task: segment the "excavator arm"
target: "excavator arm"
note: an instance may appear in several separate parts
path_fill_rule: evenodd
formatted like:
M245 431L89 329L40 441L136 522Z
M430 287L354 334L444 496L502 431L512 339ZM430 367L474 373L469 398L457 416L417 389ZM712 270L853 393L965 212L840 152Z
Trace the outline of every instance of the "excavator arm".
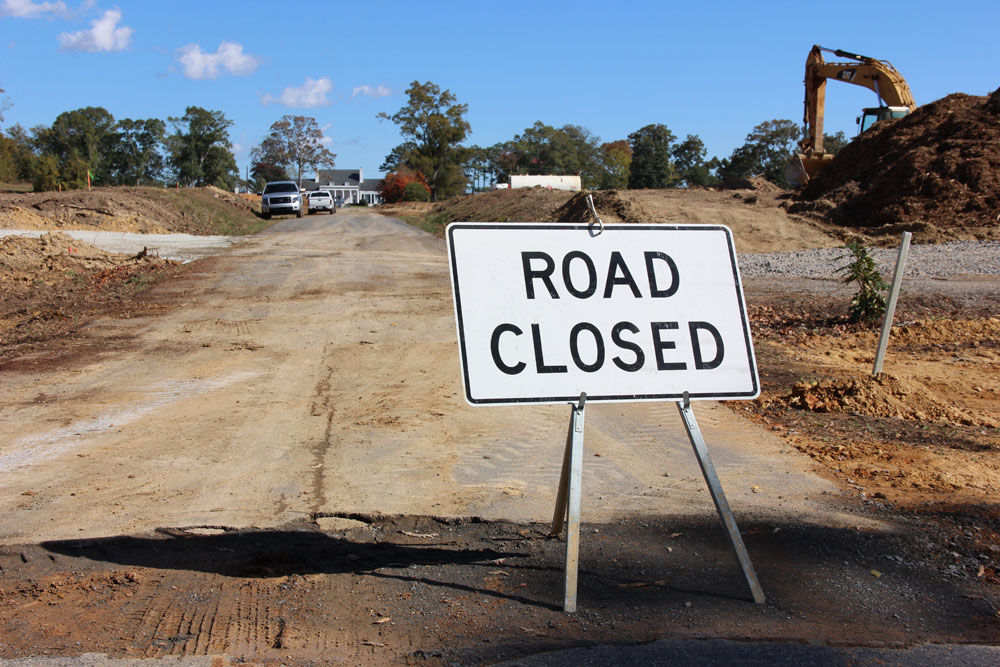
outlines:
M789 180L794 184L804 184L833 158L823 150L826 81L830 79L865 87L876 93L880 104L889 107L904 107L911 112L916 106L911 90L902 75L888 62L840 50L833 50L814 44L807 58L805 72L804 131L799 146L799 151L788 171ZM850 59L850 62L826 62L822 52L831 53L838 57Z

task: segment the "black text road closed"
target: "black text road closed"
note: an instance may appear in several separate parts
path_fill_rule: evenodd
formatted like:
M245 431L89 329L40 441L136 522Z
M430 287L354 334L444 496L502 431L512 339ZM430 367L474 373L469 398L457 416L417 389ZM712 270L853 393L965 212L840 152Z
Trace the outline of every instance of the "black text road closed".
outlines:
M589 401L677 400L687 391L692 399L754 398L760 390L732 237L727 227L711 225L607 225L596 237L586 225L518 223L452 223L446 231L466 400L473 404L552 403L574 401L585 391Z

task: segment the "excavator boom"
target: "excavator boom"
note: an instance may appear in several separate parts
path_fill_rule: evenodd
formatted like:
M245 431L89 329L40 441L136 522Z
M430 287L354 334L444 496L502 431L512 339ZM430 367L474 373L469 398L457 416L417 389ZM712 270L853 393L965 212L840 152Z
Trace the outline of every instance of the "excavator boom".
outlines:
M896 108L903 115L915 109L916 105L909 86L903 77L889 62L840 50L833 50L814 44L807 57L805 77L804 126L803 138L799 144L799 152L793 159L785 173L792 185L802 185L822 169L833 158L831 154L825 152L823 143L826 82L830 79L864 87L876 92L880 107ZM831 53L838 57L850 59L850 62L826 62L822 52Z

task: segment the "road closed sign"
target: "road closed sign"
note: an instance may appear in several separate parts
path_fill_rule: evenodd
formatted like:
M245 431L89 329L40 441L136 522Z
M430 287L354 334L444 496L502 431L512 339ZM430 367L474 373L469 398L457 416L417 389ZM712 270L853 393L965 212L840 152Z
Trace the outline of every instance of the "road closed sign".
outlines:
M600 233L590 225L525 223L452 223L446 231L465 396L470 405L575 402L584 391L589 402L680 400L686 391L691 399L749 399L759 395L759 383L732 236L728 227L712 225L605 225Z

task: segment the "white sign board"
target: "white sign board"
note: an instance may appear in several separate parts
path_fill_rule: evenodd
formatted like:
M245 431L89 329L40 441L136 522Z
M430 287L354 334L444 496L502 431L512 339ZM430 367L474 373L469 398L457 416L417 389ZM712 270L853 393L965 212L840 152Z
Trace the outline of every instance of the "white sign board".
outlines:
M452 223L446 230L465 395L470 405L574 402L586 391L588 402L680 400L687 391L691 399L749 399L760 394L757 371L731 232L726 227L713 225L606 225L600 234L590 225L526 223Z

